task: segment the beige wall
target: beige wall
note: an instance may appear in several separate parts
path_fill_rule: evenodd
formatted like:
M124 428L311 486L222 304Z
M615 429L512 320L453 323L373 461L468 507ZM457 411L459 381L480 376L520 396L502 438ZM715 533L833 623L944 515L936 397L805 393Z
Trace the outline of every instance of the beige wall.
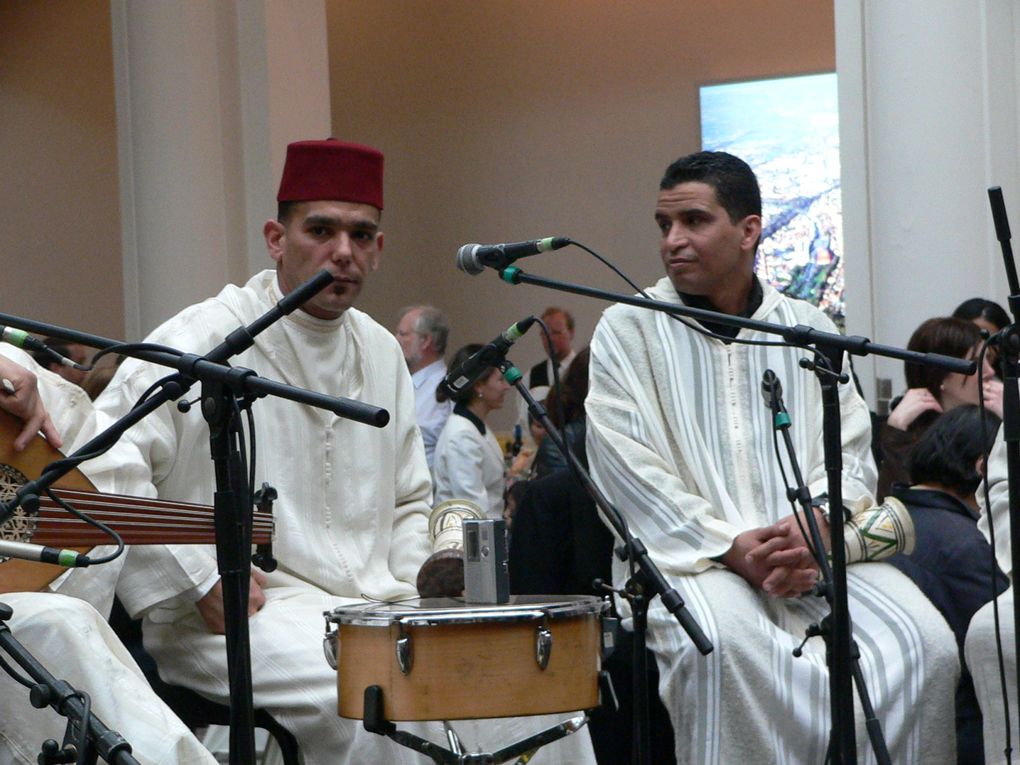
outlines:
M598 3L587 0L516 1L410 0L327 0L333 133L379 146L387 153L386 244L382 267L365 292L363 307L388 325L403 303L431 301L448 311L455 327L451 345L490 338L512 322L553 302L565 305L578 315L580 341L585 343L603 306L597 302L525 286L501 285L492 271L472 278L454 270L454 254L462 243L507 241L562 234L587 243L645 285L659 276L651 212L657 180L668 161L698 147L697 86L705 82L826 70L834 68L832 5L794 0L649 1L641 4ZM0 118L0 153L5 167L0 238L7 287L2 310L114 336L123 332L114 101L109 8L105 0L0 3ZM573 248L525 262L536 273L622 291L630 290L591 257ZM523 366L536 360L541 352L536 332L511 356Z
M49 2L13 1L0 3L0 160L2 167L0 194L0 261L3 267L3 296L0 311L114 337L123 336L122 277L117 178L117 152L108 0L65 0Z
M603 307L599 302L531 287L502 285L493 271L472 278L455 270L455 252L462 243L513 241L552 235L569 236L597 250L643 286L661 276L652 213L658 180L669 161L699 148L698 85L707 82L835 69L832 4L797 0L719 0L713 3L667 0L620 4L587 0L533 0L470 2L443 0L365 3L358 0L328 0L333 128L336 136L378 145L387 155L384 257L381 268L364 295L363 307L388 324L401 305L418 301L437 303L452 319L451 351L466 342L487 340L516 320L553 303L569 307L577 316L579 344L586 343ZM627 292L632 291L589 255L571 248L521 263L529 272ZM541 351L536 330L510 357L523 367L539 359Z

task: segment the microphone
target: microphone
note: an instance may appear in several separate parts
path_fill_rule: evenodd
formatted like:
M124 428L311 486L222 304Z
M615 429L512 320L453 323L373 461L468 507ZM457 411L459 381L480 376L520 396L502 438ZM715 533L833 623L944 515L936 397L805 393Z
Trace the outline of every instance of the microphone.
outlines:
M457 267L469 274L475 275L482 272L486 266L501 270L520 258L562 248L572 243L571 239L564 237L547 237L547 238L521 242L489 245L475 244L465 244L457 251Z
M770 369L766 369L762 378L761 391L766 404L774 416L774 424L775 428L788 427L791 422L782 399L782 388L778 376Z
M492 341L467 359L448 374L443 383L447 391L454 396L475 383L485 370L498 364L512 345L525 334L537 320L535 316L530 316L511 326Z
M91 562L87 555L81 554L74 550L61 549L28 543L0 540L0 558L6 557L52 564L68 567L81 567L88 566Z
M33 336L23 331L6 326L0 324L0 339L26 351L44 354L50 360L61 365L82 371L89 371L91 367L79 364L57 352Z

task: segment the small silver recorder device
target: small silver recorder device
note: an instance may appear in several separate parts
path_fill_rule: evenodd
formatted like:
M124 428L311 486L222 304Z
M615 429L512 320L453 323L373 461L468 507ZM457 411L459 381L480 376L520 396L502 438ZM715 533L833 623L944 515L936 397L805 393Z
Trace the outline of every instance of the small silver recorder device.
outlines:
M463 523L464 554L465 598L466 603L491 604L501 604L509 601L508 553L505 520L465 519Z

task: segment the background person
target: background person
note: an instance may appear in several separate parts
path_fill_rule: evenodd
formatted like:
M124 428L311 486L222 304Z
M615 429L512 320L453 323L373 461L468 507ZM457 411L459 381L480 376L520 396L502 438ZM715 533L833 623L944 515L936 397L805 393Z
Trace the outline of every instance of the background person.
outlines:
M421 431L430 472L434 467L434 455L436 442L453 408L450 401L439 402L435 395L436 388L448 373L444 359L449 331L448 323L442 313L435 307L426 305L408 306L400 311L395 334L409 369L415 394L415 410L416 420Z
M490 413L502 408L509 386L497 368L491 368L471 386L462 390L453 399L453 411L437 441L435 467L435 503L454 498L467 499L477 504L489 519L497 519L503 516L503 499L506 482L506 465L502 449L486 419ZM470 343L457 351L452 362L453 367L457 368L484 346ZM446 400L448 395L445 388L438 388L436 394L440 400Z

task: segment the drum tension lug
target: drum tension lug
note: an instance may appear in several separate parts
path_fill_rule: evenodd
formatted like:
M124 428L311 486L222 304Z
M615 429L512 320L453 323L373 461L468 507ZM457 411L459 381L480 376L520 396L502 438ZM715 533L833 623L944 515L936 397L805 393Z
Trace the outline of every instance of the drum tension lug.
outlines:
M540 669L544 670L547 668L551 655L553 640L553 636L548 626L549 616L546 612L543 617L543 623L536 628L536 661Z
M407 631L403 622L399 623L399 637L396 642L395 647L395 653L398 666L403 675L409 675L413 666L413 648L412 637Z
M388 735L397 731L395 724L387 720L384 714L383 699L383 689L377 685L372 685L365 688L364 695L364 711L363 726L369 732L384 735Z

